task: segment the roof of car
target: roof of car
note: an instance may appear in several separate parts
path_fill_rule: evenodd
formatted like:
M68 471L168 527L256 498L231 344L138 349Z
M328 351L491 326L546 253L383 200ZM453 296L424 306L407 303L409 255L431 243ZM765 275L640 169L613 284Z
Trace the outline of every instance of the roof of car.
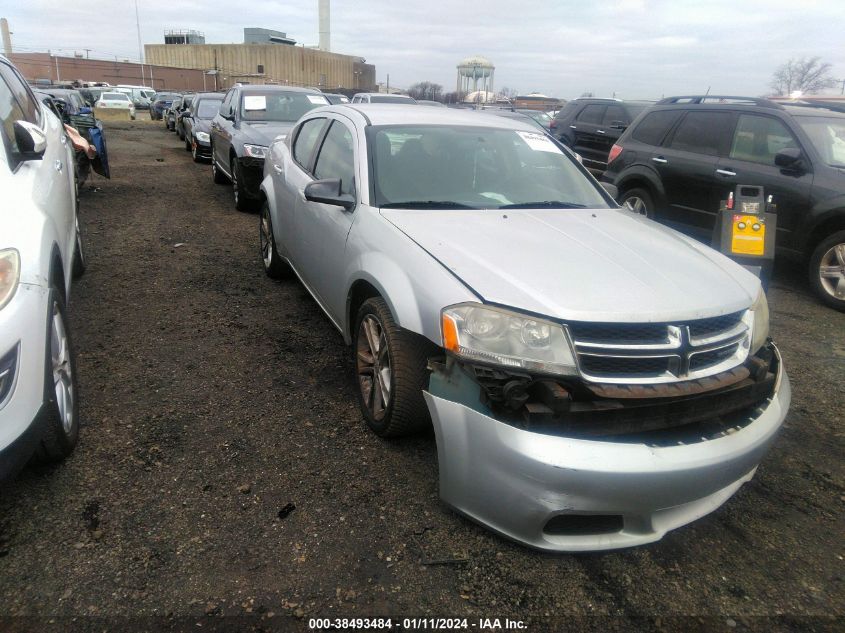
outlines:
M364 92L359 93L355 93L354 97L365 96L375 96L391 98L406 99L411 99L411 97L407 95L396 94L392 93L365 92Z
M205 99L209 99L224 100L225 94L217 92L204 92L200 93L193 95L195 100Z
M815 104L811 103L799 104L786 104L782 104L787 112L794 116L821 117L845 117L845 109L841 106L835 106L829 107L823 104Z
M436 108L416 104L399 107L394 105L379 103L357 103L353 104L337 104L320 108L321 111L332 111L340 113L347 113L351 110L358 112L365 117L370 125L460 125L502 128L537 132L535 125L531 122L497 116L483 111L449 108Z

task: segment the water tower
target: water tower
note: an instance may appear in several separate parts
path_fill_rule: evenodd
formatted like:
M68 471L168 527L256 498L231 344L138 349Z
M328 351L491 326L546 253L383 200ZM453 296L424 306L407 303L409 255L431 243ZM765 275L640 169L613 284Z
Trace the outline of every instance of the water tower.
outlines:
M461 61L457 66L457 92L465 94L478 91L482 91L486 95L494 92L494 73L495 67L491 61L481 56L471 56Z

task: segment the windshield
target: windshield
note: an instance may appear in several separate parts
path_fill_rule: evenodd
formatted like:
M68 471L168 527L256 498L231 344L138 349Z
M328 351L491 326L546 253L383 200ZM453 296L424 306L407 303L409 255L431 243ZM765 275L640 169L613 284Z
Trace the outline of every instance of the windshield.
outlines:
M127 94L121 93L104 93L100 96L102 100L118 101L131 101Z
M404 104L414 104L414 100L410 98L372 95L370 95L370 103L381 103Z
M155 96L157 101L171 101L178 97L178 94L168 93L159 93Z
M831 166L845 168L845 117L817 117L795 116L796 119L825 163Z
M575 207L608 208L605 198L572 158L546 135L538 132L470 126L429 126L387 126L370 128L368 134L374 172L376 207L388 206L414 208L490 208L525 207L570 208Z
M251 91L247 94L244 94L241 101L241 117L247 121L268 121L295 122L308 111L317 107L330 104L323 95L295 92L269 91L265 92Z
M222 100L216 99L201 99L196 106L196 112L195 116L200 119L212 119L219 111Z

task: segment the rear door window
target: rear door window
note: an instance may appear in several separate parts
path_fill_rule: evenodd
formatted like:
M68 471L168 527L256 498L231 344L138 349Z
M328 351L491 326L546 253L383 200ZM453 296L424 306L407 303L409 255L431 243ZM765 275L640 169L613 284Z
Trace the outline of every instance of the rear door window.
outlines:
M725 146L732 119L732 114L728 112L702 111L700 112L688 112L676 131L670 144L670 148L706 155L719 156Z
M650 113L645 116L635 128L631 134L632 138L646 144L656 146L660 145L668 132L681 116L682 112L678 110L664 110Z
M578 114L577 119L580 123L595 124L600 124L603 118L606 109L605 105L595 105L588 105Z
M302 168L307 170L310 165L310 160L317 142L326 120L325 118L316 118L305 121L300 127L293 144L293 155L294 159Z
M621 122L622 124L629 123L630 119L626 111L622 106L616 105L608 105L602 120L602 126L610 126L616 122Z
M768 165L774 165L774 157L777 152L786 148L799 148L799 145L787 128L777 119L757 115L741 114L738 121L731 146L730 157L737 160L753 162Z
M355 195L354 172L354 152L353 137L349 129L339 121L334 121L326 135L316 161L314 174L317 179L340 179L342 193Z

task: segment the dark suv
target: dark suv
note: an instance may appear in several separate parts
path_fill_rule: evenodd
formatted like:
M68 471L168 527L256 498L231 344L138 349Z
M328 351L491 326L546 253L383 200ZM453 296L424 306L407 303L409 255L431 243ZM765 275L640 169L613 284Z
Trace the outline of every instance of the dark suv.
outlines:
M594 173L601 173L606 168L608 156L612 146L634 119L644 110L654 102L623 101L616 99L588 98L580 98L568 102L555 116L550 123L550 133L582 157L584 166Z
M260 184L263 177L264 159L270 145L277 136L287 134L297 120L309 110L330 103L322 93L314 89L267 85L242 85L238 84L227 91L216 116L212 121L210 133L212 177L215 183L231 182L235 206L238 210L247 211L256 208L260 200Z
M619 200L631 209L705 240L710 240L720 204L738 184L762 186L766 197L771 195L777 208L778 220L776 245L778 254L798 257L808 268L810 283L821 299L834 308L845 311L845 114L836 109L808 104L782 105L769 100L739 97L697 96L665 98L637 119L613 147L602 180L617 186Z

